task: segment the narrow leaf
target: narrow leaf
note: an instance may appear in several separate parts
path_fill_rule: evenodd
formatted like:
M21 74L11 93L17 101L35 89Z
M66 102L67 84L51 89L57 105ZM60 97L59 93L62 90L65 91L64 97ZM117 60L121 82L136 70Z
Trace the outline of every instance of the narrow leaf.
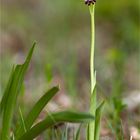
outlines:
M95 124L95 131L94 140L99 140L100 138L100 130L101 116L103 108L105 102L103 100L96 110Z
M66 125L64 132L63 130L62 140L68 140L68 126Z
M42 132L48 128L53 126L57 124L57 123L66 122L79 123L83 123L87 122L86 123L94 119L94 117L92 115L84 113L78 113L66 111L62 111L64 112L60 112L56 113L50 115L52 116L49 116L44 120L40 122L34 126L20 138L17 140L32 140L42 133Z
M81 123L76 133L76 135L75 140L79 140L81 127L82 127L82 125Z
M9 139L9 135L10 131L11 123L13 116L14 109L16 104L17 97L22 85L26 70L27 70L29 63L31 59L32 55L35 45L36 44L34 44L30 51L24 64L22 65L17 65L13 73L12 78L10 83L9 81L9 86L6 86L9 88L5 94L6 94L5 97L4 96L2 103L5 99L6 101L6 102L4 106L2 105L3 110L3 114L2 127L1 140L7 140Z
M13 80L14 72L14 67L13 67L8 81L7 86L5 90L2 98L0 104L0 116L1 114L2 113L4 109L9 95L10 91L9 91Z
M52 88L43 95L33 107L32 109L27 116L25 120L25 125L27 130L28 130L30 129L37 118L42 110L46 105L58 91L59 89L58 87L54 87ZM21 125L17 128L17 132L16 137L18 138L24 133L22 125Z
M93 93L91 95L90 108L90 113L94 116L96 117L96 84L94 87ZM89 140L93 140L94 138L95 125L95 121L93 121L88 124L87 137Z
M23 127L23 131L26 132L27 130L25 125L25 121L23 115L23 114L20 108L19 109L20 116L21 122L21 126Z

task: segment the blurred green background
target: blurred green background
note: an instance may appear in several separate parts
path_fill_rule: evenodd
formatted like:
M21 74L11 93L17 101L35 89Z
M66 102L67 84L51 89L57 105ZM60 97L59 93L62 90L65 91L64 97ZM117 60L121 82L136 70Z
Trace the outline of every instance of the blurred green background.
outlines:
M0 97L2 96L12 65L18 63L23 62L24 58L34 41L38 42L34 53L32 63L25 79L25 84L23 88L25 92L25 97L28 101L33 98L37 98L51 85L55 85L60 84L61 89L60 93L62 100L58 97L62 106L69 106L69 102L73 105L78 99L78 108L82 110L88 108L90 81L89 69L90 41L90 18L88 8L84 3L84 0L15 0L1 0L0 7L0 55L1 59L0 68ZM100 98L110 99L116 97L126 97L136 91L140 95L140 65L139 61L140 55L140 4L139 0L121 0L117 1L109 0L97 0L95 17L96 19L96 52L95 56L98 86L98 94ZM65 101L66 98L71 99Z

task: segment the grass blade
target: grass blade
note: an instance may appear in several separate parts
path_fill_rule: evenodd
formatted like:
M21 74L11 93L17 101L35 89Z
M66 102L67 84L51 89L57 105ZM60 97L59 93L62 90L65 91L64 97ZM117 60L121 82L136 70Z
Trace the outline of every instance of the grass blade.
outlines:
M76 133L76 135L75 140L79 140L81 127L82 127L82 125L81 123Z
M62 136L62 140L68 140L68 126L66 124L65 129Z
M21 121L21 126L23 127L23 131L26 132L27 130L25 124L25 122L22 111L21 112L21 108L19 108L20 117Z
M20 138L17 140L27 140L25 139L31 140L38 136L41 133L48 128L58 123L65 122L80 123L88 122L94 119L94 117L92 115L84 113L78 113L66 111L64 111L62 112L55 113L50 115L52 116L49 116L44 120L34 126Z
M34 44L30 51L24 64L22 65L17 65L12 75L11 81L7 87L9 88L5 94L6 94L2 101L2 103L5 99L6 101L6 103L3 103L6 105L2 105L3 110L3 114L2 127L1 140L8 140L9 138L9 136L11 124L12 119L14 110L16 103L17 97L20 90L21 86L22 85L25 74L26 71L30 62L32 55L35 45L35 42Z
M105 102L103 100L96 110L95 124L95 131L94 140L99 140L100 138L99 139L100 135L100 124L101 120L100 122L101 118L102 110Z
M32 126L34 122L37 118L42 110L46 105L58 91L59 89L58 87L54 87L52 88L43 95L39 100L33 107L32 109L27 116L25 120L26 131L27 130L29 130ZM17 132L16 137L18 138L24 133L22 125L20 125L18 129L17 127Z

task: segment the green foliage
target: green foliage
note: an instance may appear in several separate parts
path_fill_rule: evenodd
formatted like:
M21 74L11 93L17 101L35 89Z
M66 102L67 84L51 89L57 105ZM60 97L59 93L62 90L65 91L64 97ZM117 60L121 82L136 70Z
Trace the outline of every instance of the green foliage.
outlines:
M74 54L80 54L79 52L81 48L78 46L84 46L86 41L86 36L88 36L88 18L83 1L80 3L74 0L68 1L65 0L52 2L43 0L43 1L32 2L28 1L25 2L17 1L12 5L8 3L5 6L1 6L0 13L1 20L0 23L1 27L5 29L6 34L16 29L16 32L21 31L21 38L26 41L26 45L34 38L41 39L42 46L41 49L42 59L35 58L39 61L37 63L45 66L45 75L47 82L50 82L52 78L51 67L55 67L55 71L62 74L64 78L65 84L68 88L67 92L68 92L75 97L75 93L77 93L78 73L77 73L79 66L78 64L81 58L81 57L74 59ZM139 54L139 30L140 32L139 23L139 4L138 0L131 1L125 0L117 1L104 0L100 1L97 1L96 10L96 20L98 24L97 27L99 32L99 37L103 37L98 45L96 56L100 55L100 58L103 57L97 52L101 52L104 59L104 52L109 50L111 63L111 65L107 66L102 59L95 59L98 65L102 66L103 73L98 70L98 74L102 76L100 78L107 91L107 95L110 99L110 103L109 106L112 110L110 114L109 121L114 134L119 140L122 139L121 118L121 113L124 109L124 105L122 101L122 95L127 84L126 79L134 78L134 85L138 83L135 78L138 72L137 70L130 69L139 66L138 62L131 63L130 59L136 59ZM11 131L13 128L11 122L16 101L18 92L15 87L21 92L20 82L22 82L22 77L15 75L19 75L20 68L16 66L12 69L8 84L7 85L0 104L0 114L2 119L6 115L5 122L1 125L5 127L7 122L7 131L4 132L9 134L9 123ZM44 105L42 104L37 112L35 111L35 116L32 116L36 109L32 109L26 117L22 111L19 107L20 121L12 135L12 139L22 135L27 131L27 127L30 129L34 123L41 111L47 103L47 99L44 98ZM5 85L5 78L6 80L9 72L9 60L7 63L7 53L3 58L0 69L1 76L0 87L0 98L1 98ZM91 112L100 112L101 109L96 108L96 99L91 94ZM104 72L106 66L107 68L106 72L111 71L111 79L113 80L107 79L112 82L110 87L110 83L103 82L102 80L106 79ZM96 131L100 123L97 115L95 121L92 121ZM130 60L130 67L128 78L125 78L126 74L126 67ZM38 65L35 67L39 70L35 73L38 75L43 74ZM62 140L67 139L67 129L62 137ZM107 90L112 87L111 98ZM51 66L45 64L46 61L51 62ZM54 129L50 129L51 133L55 133ZM51 89L43 95L45 96L51 90ZM48 95L53 97L56 93ZM14 104L9 105L9 101ZM0 128L3 134L3 128ZM8 26L8 30L4 28ZM15 86L19 84L19 88ZM6 114L5 108L7 108L7 112ZM27 117L31 114L31 118ZM103 46L107 43L108 46ZM35 93L38 93L37 88ZM46 43L47 45L47 52L46 49ZM37 11L36 8L40 8ZM101 35L105 32L105 35ZM113 65L113 71L111 69ZM10 91L12 87L13 91ZM36 104L33 108L36 108ZM26 123L27 120L30 123ZM130 86L127 90L129 90Z
M31 140L36 137L46 129L50 127L55 125L56 124L63 122L67 122L78 123L88 122L92 120L93 118L94 117L88 114L82 113L78 113L66 111L62 111L64 112L53 113L49 116L46 117L46 119L40 122L34 126L28 131L20 138L18 139L20 140L24 140L26 139ZM67 134L65 134L65 137L67 137Z
M54 87L52 88L43 95L33 107L31 111L29 113L24 121L26 129L27 132L32 126L35 121L38 117L43 108L44 108L53 96L55 96L56 92L57 93L59 89L58 87ZM17 132L16 137L19 138L24 133L24 129L20 123L18 129L17 127Z
M80 138L79 139L80 135L80 132L82 125L80 125L76 133L76 135L74 140L79 140Z
M90 107L90 111L92 115L93 113L96 117L96 106L97 100L96 102L97 98L96 95L97 97L96 92L96 84L93 91L92 95L91 93ZM95 130L96 124L95 126L95 121L94 121L90 123L88 127L88 132L87 133L88 137L87 135L87 140L90 140L94 138L95 136Z
M1 140L7 140L11 139L16 140L26 140L24 139L32 140L42 133L45 130L57 124L62 122L81 123L88 123L95 118L91 114L67 111L59 112L50 114L52 115L48 115L45 119L34 125L34 124L38 117L40 113L47 104L58 91L59 89L58 87L54 87L47 91L37 102L30 111L25 119L20 108L19 109L20 117L21 121L20 122L17 126L12 132L12 136L10 135L10 131L12 128L12 121L17 100L19 93L22 89L23 80L31 59L35 45L35 42L28 55L24 64L20 65L18 65L14 68L13 68L6 88L4 94L0 103L0 112L2 119L2 125Z
M112 112L113 116L113 119L109 120L112 122L112 126L113 126L115 132L115 136L117 140L123 140L122 136L123 138L123 131L122 127L121 114L126 106L122 101L123 100L114 97L112 100L113 104L112 102L113 106L113 114Z
M68 130L67 125L62 135L62 140L67 140L68 138Z
M105 102L103 100L100 105L99 105L96 110L96 114L95 117L96 115L95 122L95 132L94 139L96 140L100 140L100 128L101 118L102 112L104 105Z
M117 47L109 50L110 54L109 56L109 60L113 66L114 74L113 72L112 85L112 95L110 99L110 106L112 106L112 111L109 113L111 114L110 121L111 124L114 132L114 134L117 140L121 140L123 135L122 125L121 118L121 114L126 106L124 104L122 100L122 96L125 88L124 83L124 78L123 80L125 73L125 62L126 52L123 51L123 48L119 47Z
M3 116L2 123L2 128L1 139L4 140L8 140L9 135L10 131L11 123L13 116L14 110L16 103L17 97L22 85L24 78L24 76L30 62L35 45L35 42L31 50L30 51L28 56L24 64L20 65L18 65L12 70L12 74L11 75L6 89L3 97L1 103L1 111Z
M91 96L90 107L90 112L92 115L95 111L95 121L90 122L88 126L87 135L87 140L91 140L92 137L94 140L99 140L100 138L100 128L101 118L102 112L104 105L105 102L103 100L100 105L96 108L96 104L97 100L96 97L97 99L96 95L97 97L96 92L96 87L95 85L94 90Z

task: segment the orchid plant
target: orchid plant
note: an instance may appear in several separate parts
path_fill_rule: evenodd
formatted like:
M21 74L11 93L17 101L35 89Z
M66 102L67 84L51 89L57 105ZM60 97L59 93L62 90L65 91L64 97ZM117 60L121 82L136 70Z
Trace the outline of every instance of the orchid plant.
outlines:
M95 6L96 0L85 0L85 4L88 5L91 19L91 43L90 60L90 68L91 84L91 96L90 100L91 98L90 105L90 112L94 117L95 115L95 120L91 122L88 124L87 135L87 140L99 140L100 134L100 123L102 108L103 110L104 101L102 101L100 105L97 108L96 89L96 74L94 62L94 57L95 51L94 53L95 47L95 20L94 16L95 10Z

